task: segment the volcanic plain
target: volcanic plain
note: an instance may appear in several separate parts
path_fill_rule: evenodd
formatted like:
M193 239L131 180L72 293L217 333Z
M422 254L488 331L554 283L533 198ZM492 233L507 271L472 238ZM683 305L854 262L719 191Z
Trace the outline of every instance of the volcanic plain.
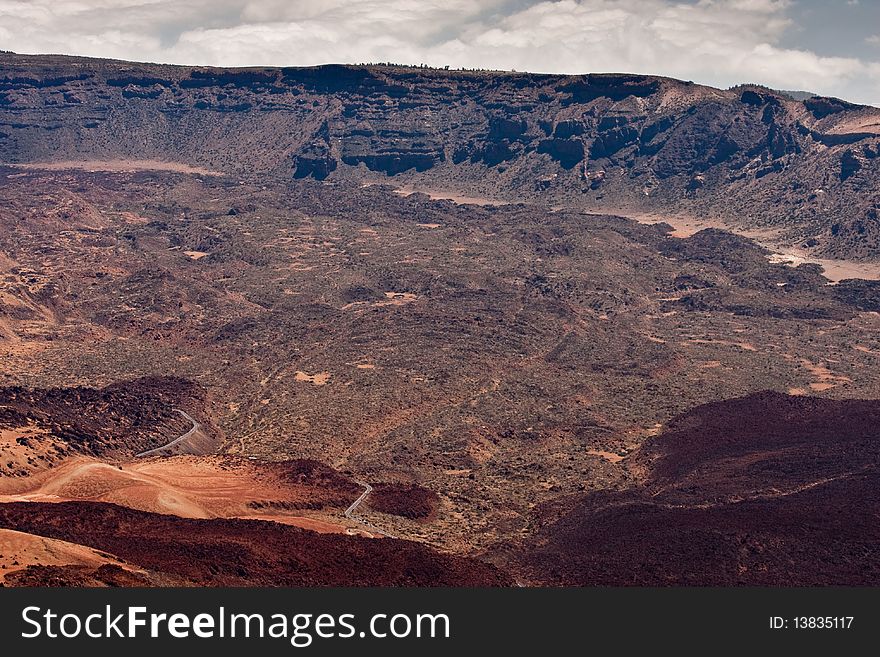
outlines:
M632 76L536 76L373 67L225 71L0 54L0 532L0 577L6 585L678 585L877 584L880 292L877 238L878 111L827 98L798 101L759 87L716 90L659 78Z

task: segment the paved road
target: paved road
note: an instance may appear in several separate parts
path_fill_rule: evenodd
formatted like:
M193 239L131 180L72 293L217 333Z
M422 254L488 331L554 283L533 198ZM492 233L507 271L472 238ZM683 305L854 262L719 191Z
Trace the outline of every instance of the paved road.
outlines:
M386 537L395 538L394 536L365 521L354 515L354 513L359 506L369 495L373 490L372 486L365 482L355 481L365 488L364 492L345 510L345 517L366 527L372 532L378 533Z
M188 438L201 428L201 426L197 421L184 411L179 409L172 409L176 412L180 414L192 423L192 428L184 434L178 437L165 445L136 454L136 458L139 458L153 455L172 447L180 443Z

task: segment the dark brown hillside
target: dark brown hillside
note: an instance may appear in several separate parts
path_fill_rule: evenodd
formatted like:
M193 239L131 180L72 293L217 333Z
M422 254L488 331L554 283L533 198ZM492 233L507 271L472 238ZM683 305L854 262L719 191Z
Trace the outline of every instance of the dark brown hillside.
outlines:
M538 533L522 547L503 550L537 581L566 585L636 585L759 586L876 585L880 580L880 488L880 435L877 430L880 408L878 401L837 401L763 393L740 399L708 404L676 418L664 433L646 443L635 459L634 467L645 470L642 485L626 492L590 494L546 505L539 514Z
M78 503L39 504L35 503L0 504L0 526L89 546L114 554L135 565L201 586L498 586L511 584L509 578L495 567L472 559L441 554L419 544L393 539L370 539L334 534L321 534L272 522L237 520L193 520L136 511L110 504Z
M880 404L876 401L848 400L844 401L786 395L767 392L740 399L712 403L677 418L669 424L662 435L649 441L639 450L637 462L650 470L649 490L684 500L701 501L743 498L789 490L880 468Z
M438 496L435 492L415 484L380 483L375 485L367 501L371 508L381 513L395 515L410 519L419 520L427 519L435 514L440 501Z
M140 379L113 384L100 389L86 387L33 389L18 386L0 387L0 429L4 439L0 446L0 475L22 475L38 467L48 466L73 453L92 455L127 456L158 447L189 431L193 425L174 409L181 408L204 417L204 391L190 381L175 377L145 377Z

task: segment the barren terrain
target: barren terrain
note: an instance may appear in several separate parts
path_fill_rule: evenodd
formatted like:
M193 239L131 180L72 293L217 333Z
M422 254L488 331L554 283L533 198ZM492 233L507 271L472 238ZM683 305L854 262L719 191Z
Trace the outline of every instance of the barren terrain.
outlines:
M722 91L659 78L631 76L537 76L372 67L222 70L0 55L0 235L0 527L19 566L4 581L15 585L660 584L868 584L877 582L875 470L880 322L875 184L880 157L872 110L825 98L799 102L753 87Z

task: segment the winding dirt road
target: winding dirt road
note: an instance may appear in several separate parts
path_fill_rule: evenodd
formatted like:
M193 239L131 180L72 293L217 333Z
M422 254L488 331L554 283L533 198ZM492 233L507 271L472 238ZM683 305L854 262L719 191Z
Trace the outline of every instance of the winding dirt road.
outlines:
M390 538L396 537L364 520L354 515L354 513L361 503L369 496L373 489L370 484L356 480L357 483L365 488L364 492L348 507L344 513L345 517L368 528L371 532L375 532L383 536Z
M156 454L165 450L171 448L192 436L197 431L202 427L197 421L184 411L179 409L172 409L176 412L180 414L192 423L192 428L188 431L165 445L136 454L136 458L146 457Z

